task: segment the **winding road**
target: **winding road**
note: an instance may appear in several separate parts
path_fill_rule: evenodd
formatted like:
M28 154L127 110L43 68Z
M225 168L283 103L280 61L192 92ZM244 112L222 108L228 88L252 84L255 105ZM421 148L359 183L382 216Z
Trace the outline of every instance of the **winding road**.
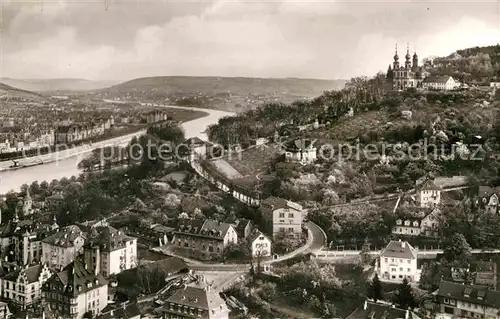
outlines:
M327 241L326 235L322 229L312 222L308 222L305 226L308 231L308 237L305 245L289 253L274 259L264 260L261 262L262 266L270 266L293 258L301 254L316 253L320 251L326 245ZM168 245L166 246L156 247L151 250L161 253L181 258L187 263L188 263L191 269L201 271L225 271L229 272L244 271L248 270L251 264L235 264L213 263L204 263L200 261L187 258L171 252Z

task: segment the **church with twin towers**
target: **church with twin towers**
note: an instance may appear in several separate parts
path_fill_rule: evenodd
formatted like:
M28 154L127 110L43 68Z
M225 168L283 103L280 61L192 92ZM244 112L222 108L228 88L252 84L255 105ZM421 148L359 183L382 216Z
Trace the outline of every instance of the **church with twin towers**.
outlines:
M387 78L390 83L392 83L392 88L395 90L405 90L408 88L417 88L421 87L423 80L430 74L426 72L422 66L419 66L418 56L415 50L413 55L410 55L409 44L407 46L407 50L404 63L399 61L398 49L396 43L395 53L392 65L389 65L387 72Z

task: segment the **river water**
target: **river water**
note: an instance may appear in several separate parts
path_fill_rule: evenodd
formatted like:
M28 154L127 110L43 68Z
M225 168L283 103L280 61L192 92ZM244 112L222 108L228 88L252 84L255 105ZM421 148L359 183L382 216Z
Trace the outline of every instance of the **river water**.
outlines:
M82 171L76 166L88 152L88 150L75 156L57 160L57 161L41 165L23 168L15 170L0 171L0 194L4 194L11 190L18 191L23 184L30 184L35 181L41 182L45 180L49 182L54 179L60 179L64 177L78 176ZM217 123L219 119L225 116L233 115L233 113L215 110L190 107L165 106L171 108L185 109L209 113L205 117L186 122L181 124L184 130L186 138L194 137L198 137L203 140L208 140L207 136L204 132L208 126Z

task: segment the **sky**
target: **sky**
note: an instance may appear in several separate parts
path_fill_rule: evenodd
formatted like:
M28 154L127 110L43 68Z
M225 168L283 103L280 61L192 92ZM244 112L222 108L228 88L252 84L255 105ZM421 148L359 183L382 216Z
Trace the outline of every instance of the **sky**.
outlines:
M493 45L500 42L500 3L496 1L438 1L365 1L303 0L299 1L247 0L204 1L176 0L109 0L108 11L103 0L4 0L1 9L0 76L16 78L80 78L98 80L128 80L140 77L171 75L204 76L289 77L333 79L345 79L361 75L370 76L381 70L385 71L391 62L397 42L400 54L404 56L408 42L412 54L415 49L420 57L448 55L458 49L484 45Z

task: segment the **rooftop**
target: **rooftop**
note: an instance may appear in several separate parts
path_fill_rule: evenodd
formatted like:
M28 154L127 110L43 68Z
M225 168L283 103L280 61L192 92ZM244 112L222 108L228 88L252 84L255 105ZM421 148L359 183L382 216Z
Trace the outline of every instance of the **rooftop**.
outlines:
M406 259L417 259L417 253L415 249L407 242L403 241L391 241L381 253L381 257L403 258Z
M467 285L456 283L451 282L441 281L437 294L437 295L442 297L451 298L463 301L473 304L476 304L492 307L500 310L500 291L489 290L488 287L483 286Z

